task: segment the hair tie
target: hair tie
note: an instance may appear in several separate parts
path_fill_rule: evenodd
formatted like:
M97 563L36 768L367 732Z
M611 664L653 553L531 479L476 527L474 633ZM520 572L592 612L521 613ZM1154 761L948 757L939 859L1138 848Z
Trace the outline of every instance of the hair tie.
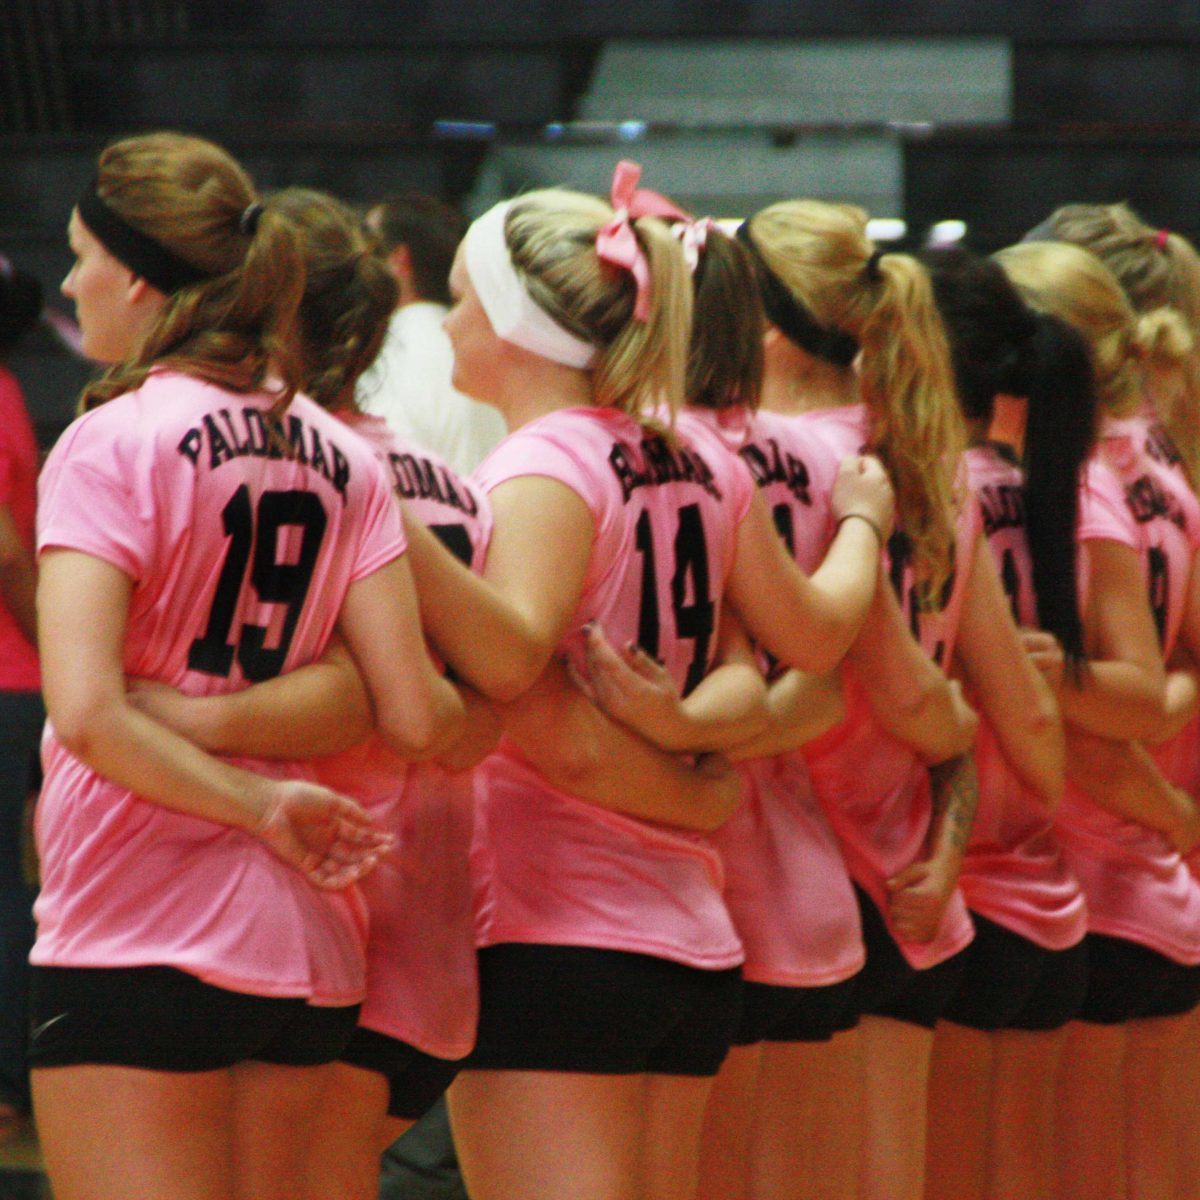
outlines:
M1165 228L1161 228L1154 234L1154 244L1159 251L1165 251L1167 247L1170 231Z
M864 271L866 279L872 283L878 283L882 278L882 273L879 265L882 258L891 251L876 247L866 261Z
M843 368L850 366L858 354L859 344L854 336L839 328L823 326L768 265L756 244L750 231L749 221L744 221L736 230L736 239L747 249L753 262L755 277L766 316L793 344L817 358Z
M671 232L681 243L686 263L691 274L695 275L699 267L701 258L706 248L709 234L716 227L714 221L710 216L693 220L676 221L671 227Z
M99 178L94 176L79 198L76 207L77 216L109 253L134 274L166 295L211 277L211 273L198 268L128 222L106 203L98 191Z
M615 168L610 195L615 217L597 233L596 250L600 260L633 274L637 286L633 318L644 323L650 315L651 285L649 263L633 228L632 221L647 215L669 220L690 221L690 216L658 193L637 187L641 172L640 165L628 160L621 160Z
M239 229L241 233L252 238L256 232L259 222L264 211L264 204L256 201L248 205L241 215L239 221Z

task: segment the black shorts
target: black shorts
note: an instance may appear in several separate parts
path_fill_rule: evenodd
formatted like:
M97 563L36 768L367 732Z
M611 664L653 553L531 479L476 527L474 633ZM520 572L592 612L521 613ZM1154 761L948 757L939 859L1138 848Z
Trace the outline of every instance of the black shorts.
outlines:
M742 1017L732 1044L750 1045L762 1042L828 1042L834 1034L854 1028L858 1024L857 976L834 984L820 987L798 987L771 985L749 981L744 982Z
M463 1067L482 1069L538 1070L607 1074L648 1073L707 1077L717 1074L740 1018L742 984L739 970L700 970L660 958L621 951L581 947L528 944L501 944L482 949L479 954L481 1008L476 1048Z
M221 1069L249 1059L288 1066L313 1066L335 1061L355 1029L359 1006L329 1008L311 1005L301 998L273 998L235 992L209 985L185 971L163 966L120 968L34 967L31 972L29 1061L32 1068L90 1064L116 1065L168 1072L195 1072Z
M340 1057L342 1062L386 1076L389 1086L388 1116L416 1122L436 1103L462 1067L461 1060L450 1061L432 1056L401 1040L370 1030L358 1027Z
M918 970L905 959L873 900L863 889L855 885L861 915L863 938L867 956L866 963L857 977L859 1013L887 1017L932 1030L959 985L965 956L961 952L930 968Z
M1057 1030L1077 1017L1083 1004L1088 981L1086 939L1063 951L1050 951L982 916L972 913L976 931L974 940L963 952L964 970L960 987L943 1013L944 1020L985 1031L1009 1028L1032 1031Z
M1129 1020L1182 1015L1194 1009L1200 1001L1200 968L1180 964L1139 943L1107 935L1090 933L1085 937L1089 958L1087 992L1078 1018L1082 1021L1099 1024L1118 1024Z

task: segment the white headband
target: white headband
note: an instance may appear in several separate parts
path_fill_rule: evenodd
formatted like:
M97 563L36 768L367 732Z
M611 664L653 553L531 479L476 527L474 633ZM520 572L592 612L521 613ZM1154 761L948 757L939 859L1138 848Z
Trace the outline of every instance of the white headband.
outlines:
M596 346L574 335L555 322L531 297L521 282L512 263L505 236L505 223L511 200L496 205L470 225L464 240L465 263L472 284L497 336L548 359L575 368L592 366L596 352Z

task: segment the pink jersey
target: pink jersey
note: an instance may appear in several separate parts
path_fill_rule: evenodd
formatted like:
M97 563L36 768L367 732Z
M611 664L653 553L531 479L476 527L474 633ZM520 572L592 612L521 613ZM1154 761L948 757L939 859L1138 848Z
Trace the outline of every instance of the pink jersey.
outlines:
M850 666L846 666L850 710L843 724L803 750L816 794L839 841L851 876L873 898L892 933L886 881L924 856L932 812L929 773L913 750L885 733L876 719ZM950 662L975 543L980 533L980 514L973 500L963 506L956 528L955 559L958 565L943 594L941 610L917 616L911 568L906 565L904 536L893 534L886 562L902 606L923 648L940 663ZM967 946L974 933L961 892L957 888L946 908L938 934L930 943L916 944L895 939L906 959L917 969L932 967ZM864 405L806 413L838 457L862 451L869 438L870 416Z
M739 764L746 783L743 803L712 837L725 862L726 902L745 949L744 977L755 982L792 987L817 987L836 983L856 973L865 961L859 909L840 849L814 795L802 755L795 753ZM745 461L768 506L777 529L801 568L809 574L820 565L832 536L829 502L839 460L805 419L763 411L737 422L695 409L687 415L718 429ZM767 658L763 668L771 675L776 665Z
M451 774L429 762L406 767L387 752L376 737L365 744L317 765L323 783L361 798L379 825L397 835L397 846L361 884L371 916L367 953L367 993L358 1023L363 1027L395 1038L437 1057L457 1060L472 1050L478 1014L478 985L471 886L468 867L473 821L474 773ZM479 486L458 476L439 456L399 439L380 416L352 415L346 422L371 444L397 494L408 508L472 569L481 571L491 531L491 510Z
M975 751L979 785L977 811L958 882L970 909L1049 950L1063 950L1078 943L1087 931L1086 906L1080 886L1067 869L1052 827L1054 818L1037 796L1031 793L1004 759L996 733L986 720L981 720ZM1018 625L1037 627L1032 564L1026 534L1024 483L1021 469L1003 447L981 446L969 449L966 456L971 490L979 501L985 534Z
M112 564L133 581L124 652L126 675L162 681L192 696L227 693L312 661L324 650L349 586L397 557L405 547L397 510L382 472L369 450L337 421L301 395L277 423L271 422L269 396L232 394L194 378L159 370L140 387L79 418L63 435L42 472L38 547L74 549ZM261 995L307 997L317 1004L347 1004L362 998L366 915L357 888L334 894L318 890L249 833L150 803L98 775L63 748L48 728L44 749L46 781L38 808L37 835L43 873L33 963L68 966L174 965L218 986ZM307 764L242 761L241 765L273 777L312 778Z
M1200 963L1200 887L1164 834L1104 810L1080 790L1069 785L1056 822L1069 866L1080 881L1087 897L1090 931L1131 939L1183 964ZM1087 467L1080 497L1079 541L1110 540L1129 546L1137 553L1165 658L1170 656L1179 633L1192 558L1200 538L1200 505L1177 473L1145 453L1146 422L1137 419L1106 422L1098 449ZM1169 769L1171 752L1169 747L1157 751Z
M597 620L616 646L635 640L664 663L685 691L701 679L711 664L722 592L733 563L736 529L754 493L749 475L712 435L698 428L674 444L612 409L569 409L543 416L508 436L483 463L476 475L486 492L514 478L536 475L557 480L578 494L594 515L595 536L580 598L569 629ZM514 942L588 946L643 953L709 969L729 968L742 961L742 948L722 901L723 875L719 856L704 837L634 819L587 803L549 785L511 747L504 745L482 767L475 856L480 945ZM580 635L572 632L559 651L579 654Z
M35 502L38 466L38 453L33 431L16 377L0 363L0 506L7 508L21 542L32 556L34 546ZM40 677L37 652L0 598L0 691L23 692L40 690Z

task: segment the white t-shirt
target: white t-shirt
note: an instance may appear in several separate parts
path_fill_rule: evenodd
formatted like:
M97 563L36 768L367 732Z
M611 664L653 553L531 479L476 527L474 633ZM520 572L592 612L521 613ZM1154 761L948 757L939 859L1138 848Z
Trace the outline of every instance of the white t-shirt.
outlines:
M470 474L486 454L507 432L499 412L465 396L450 386L453 358L450 342L441 325L447 311L442 305L424 301L403 305L393 314L379 357L357 384L357 398L364 411L383 417L396 435L438 453L460 475Z

